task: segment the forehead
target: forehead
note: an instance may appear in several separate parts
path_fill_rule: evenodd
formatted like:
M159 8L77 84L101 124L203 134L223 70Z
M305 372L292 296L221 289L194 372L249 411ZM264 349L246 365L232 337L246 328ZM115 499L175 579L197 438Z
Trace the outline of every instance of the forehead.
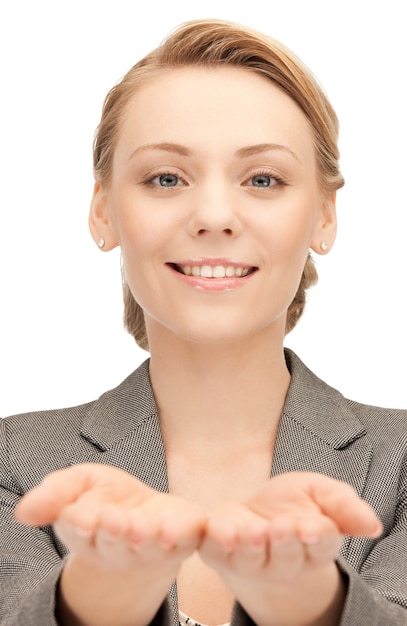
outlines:
M313 152L313 133L305 116L300 108L292 99L270 80L250 70L228 66L204 67L191 67L172 69L138 88L130 100L123 115L117 148L134 149L136 144L160 142L175 142L190 145L198 149L212 146L221 150L228 147L234 150L246 145L269 142L287 145L294 151L310 157Z

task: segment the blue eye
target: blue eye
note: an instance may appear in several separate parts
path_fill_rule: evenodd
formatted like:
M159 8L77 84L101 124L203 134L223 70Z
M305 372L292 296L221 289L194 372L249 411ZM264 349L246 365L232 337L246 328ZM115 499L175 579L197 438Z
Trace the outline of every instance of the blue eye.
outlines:
M156 179L158 179L160 186L165 187L175 187L178 183L179 180L177 176L173 174L162 174L164 175L157 176Z
M256 175L252 177L252 185L255 187L269 187L273 185L275 180L274 178L268 175Z
M185 180L176 174L168 171L163 170L162 173L158 172L149 176L143 180L139 183L156 191L176 189L177 188L187 186L187 184Z

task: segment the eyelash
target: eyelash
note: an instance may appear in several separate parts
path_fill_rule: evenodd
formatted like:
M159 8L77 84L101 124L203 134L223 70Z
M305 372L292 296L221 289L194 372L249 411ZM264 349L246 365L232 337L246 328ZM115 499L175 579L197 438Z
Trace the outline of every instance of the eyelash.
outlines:
M168 176L173 176L186 185L186 181L177 173L172 171L159 171L154 173L147 178L141 181L141 184L144 186L156 188L160 188L164 190L169 190L174 189L179 186L177 185L174 187L165 187L155 183L153 181L158 178Z
M277 187L286 186L287 184L285 180L273 172L269 170L262 170L256 171L251 173L250 177L244 181L245 185L248 181L252 181L256 177L260 177L264 176L274 180L275 184L268 187L257 187L251 186L254 188L264 192Z
M275 184L268 187L256 187L252 186L252 188L265 192L276 187L286 186L287 184L285 180L271 171L265 170L260 170L253 173L244 181L243 185L247 186L248 181L252 181L254 177L268 177L274 180ZM160 188L167 191L178 188L178 185L166 187L153 182L157 178L168 176L174 176L185 185L188 182L176 173L177 172L167 171L162 171L156 172L148 177L147 179L141 181L142 186Z

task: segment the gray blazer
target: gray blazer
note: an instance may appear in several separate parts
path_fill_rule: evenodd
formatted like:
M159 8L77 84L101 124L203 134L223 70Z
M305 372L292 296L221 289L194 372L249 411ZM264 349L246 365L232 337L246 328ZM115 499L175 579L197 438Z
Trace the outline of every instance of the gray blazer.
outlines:
M21 526L14 521L13 510L20 497L50 472L74 464L94 462L116 466L132 474L154 488L164 492L168 490L165 454L156 406L149 378L148 359L119 386L101 396L97 401L72 408L13 416L0 420L0 625L5 626L55 626L54 607L55 589L67 552L50 527L38 529ZM384 524L384 535L378 540L345 538L338 563L348 582L347 598L340 624L344 626L407 626L407 411L384 409L362 405L348 400L311 373L292 351L286 350L286 358L292 377L279 429L273 460L272 475L295 470L319 472L350 483L363 498L373 506ZM174 583L167 598L154 620L154 625L178 625L176 587ZM232 619L233 626L248 626L253 622L236 603Z

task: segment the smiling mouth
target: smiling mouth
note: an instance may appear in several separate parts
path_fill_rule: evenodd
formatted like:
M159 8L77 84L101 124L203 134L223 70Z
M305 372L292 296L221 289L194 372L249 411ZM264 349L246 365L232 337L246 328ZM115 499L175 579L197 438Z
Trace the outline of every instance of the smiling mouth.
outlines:
M184 275L209 279L236 278L244 277L257 271L258 267L251 267L235 265L214 265L214 266L206 264L198 265L181 265L173 263L169 263L168 265L178 272Z

